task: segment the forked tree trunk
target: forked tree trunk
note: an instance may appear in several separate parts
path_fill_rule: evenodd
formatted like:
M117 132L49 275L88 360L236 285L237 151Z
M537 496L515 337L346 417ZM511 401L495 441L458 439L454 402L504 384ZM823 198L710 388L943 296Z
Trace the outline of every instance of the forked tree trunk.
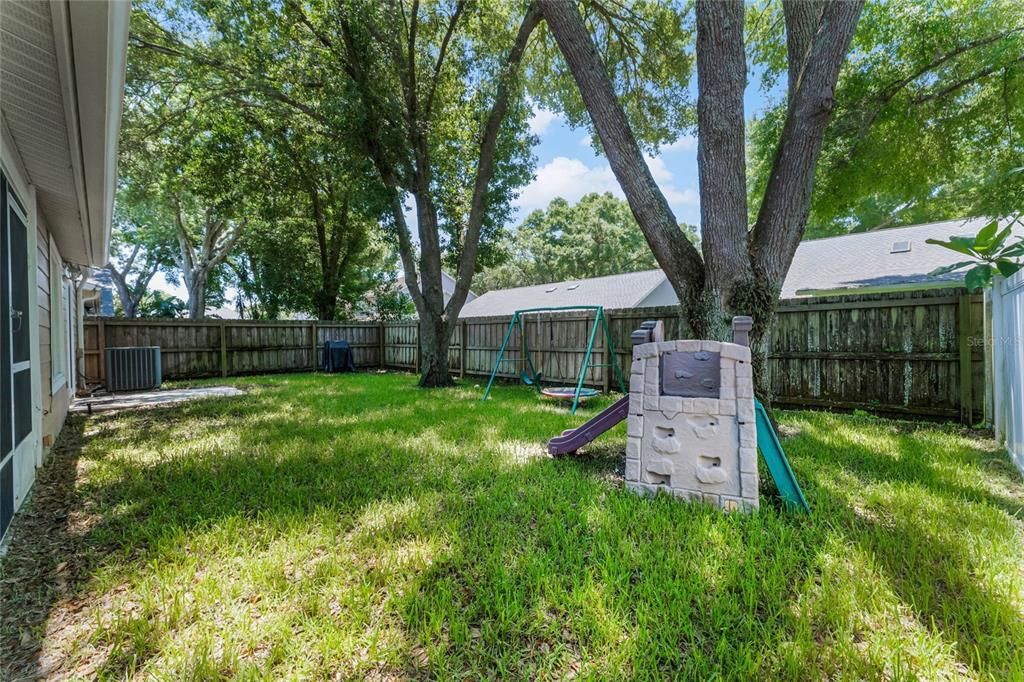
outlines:
M349 24L343 18L339 23L345 50L349 59L348 71L367 107L365 146L390 194L391 211L407 287L420 318L421 370L420 387L441 387L453 385L447 355L451 330L466 300L475 270L481 235L488 209L488 190L499 159L498 138L510 104L518 90L518 70L531 35L542 18L538 7L531 3L527 9L500 75L491 108L477 139L479 155L461 241L455 287L446 303L442 286L442 253L436 204L433 195L431 149L424 131L430 130L433 92L437 86L444 50L435 66L434 80L419 83L415 72L402 74L406 122L409 126L408 148L411 152L408 167L398 166L383 152L388 146L381 137L387 114L378 108L378 83L373 81L364 63L364 55ZM414 244L405 216L403 196L407 191L414 198L417 210L418 244ZM460 10L453 17L448 31L454 31ZM406 47L413 55L416 41L412 37ZM417 3L413 3L413 18L415 22ZM411 59L399 69L405 69L412 63Z
M108 264L105 268L111 275L112 280L118 293L124 314L127 319L134 319L137 314L137 301L132 295L129 289L125 276L116 269L112 264Z
M314 294L314 303L317 313L318 320L334 320L337 314L337 294L338 286L326 281L320 290Z
M643 233L677 294L686 319L697 338L725 339L728 319L735 314L751 315L755 320L751 338L758 389L763 398L770 397L765 372L765 338L773 318L780 289L807 222L816 165L824 133L832 113L832 95L864 1L846 0L828 3L815 0L784 0L789 66L789 108L767 188L753 230L749 230L745 176L743 91L746 73L743 33L745 5L739 0L696 0L698 88L698 154L702 223L702 255L689 245L651 175L599 54L575 3L562 0L537 0L572 73L610 163Z

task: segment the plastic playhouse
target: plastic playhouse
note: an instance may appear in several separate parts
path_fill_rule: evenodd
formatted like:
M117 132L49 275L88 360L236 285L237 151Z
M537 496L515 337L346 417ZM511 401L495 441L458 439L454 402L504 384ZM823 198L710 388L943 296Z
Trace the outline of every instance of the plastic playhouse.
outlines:
M664 341L662 322L646 322L632 334L633 352L628 395L586 423L550 440L548 448L552 456L573 452L621 421L628 419L625 475L626 487L640 494L652 494L662 491L692 501L708 503L727 510L759 508L758 452L759 448L786 504L793 508L807 510L807 505L763 407L755 400L748 335L753 322L748 316L733 319L733 343L701 340Z

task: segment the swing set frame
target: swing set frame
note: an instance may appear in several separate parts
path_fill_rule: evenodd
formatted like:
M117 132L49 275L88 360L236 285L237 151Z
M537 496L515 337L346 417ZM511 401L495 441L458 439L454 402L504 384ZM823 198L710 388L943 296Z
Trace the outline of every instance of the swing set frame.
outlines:
M542 307L523 309L514 311L506 332L482 400L487 399L498 372L513 331L518 324L523 346L522 350L524 369L521 378L527 384L539 383L542 375L536 372L530 356L525 327L525 317L534 314L580 310L594 311L595 315L580 372L577 379L571 411L573 415L578 407L586 373L590 367L613 368L621 392L626 393L623 376L616 356L614 344L603 306L558 306L556 307ZM603 330L609 358L608 363L592 363L593 349L599 327ZM533 375L527 379L525 366L533 370Z

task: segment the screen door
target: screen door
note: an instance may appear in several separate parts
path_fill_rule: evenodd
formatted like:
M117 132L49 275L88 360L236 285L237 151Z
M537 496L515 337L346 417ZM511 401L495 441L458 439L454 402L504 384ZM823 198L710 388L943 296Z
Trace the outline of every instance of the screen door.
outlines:
M0 397L0 519L0 536L7 531L15 508L15 464L32 465L24 457L32 455L23 451L31 446L32 419L31 370L31 335L29 325L29 271L27 218L6 178L0 173Z

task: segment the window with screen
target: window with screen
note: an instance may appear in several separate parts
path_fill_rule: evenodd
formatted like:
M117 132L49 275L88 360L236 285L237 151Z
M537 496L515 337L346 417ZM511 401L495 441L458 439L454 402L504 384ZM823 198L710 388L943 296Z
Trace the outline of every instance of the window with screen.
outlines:
M52 388L56 389L66 382L65 368L67 355L65 342L66 336L64 306L64 283L62 261L56 246L51 239L49 248L50 272L49 288L50 292L49 308L50 322L50 352Z

